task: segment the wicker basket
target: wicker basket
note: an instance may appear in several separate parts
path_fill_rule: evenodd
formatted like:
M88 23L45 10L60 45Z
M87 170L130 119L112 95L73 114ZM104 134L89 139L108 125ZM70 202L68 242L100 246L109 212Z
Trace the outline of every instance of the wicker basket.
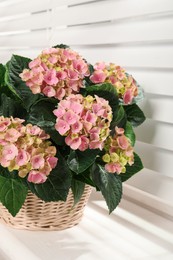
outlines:
M61 230L77 225L80 221L83 215L84 208L89 198L91 191L91 187L86 185L85 189L80 201L73 207L73 196L71 190L68 196L66 202L45 202L37 198L36 196L29 192L24 204L18 214L14 217L12 217L4 206L0 203L0 222L4 223L9 226L19 229L36 230Z

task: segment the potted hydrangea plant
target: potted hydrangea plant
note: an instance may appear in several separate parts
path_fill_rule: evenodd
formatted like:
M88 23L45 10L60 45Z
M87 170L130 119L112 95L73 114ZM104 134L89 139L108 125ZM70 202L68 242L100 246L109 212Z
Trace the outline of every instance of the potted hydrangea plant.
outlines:
M144 122L145 116L136 103L143 98L143 91L134 78L121 67L113 63L107 64L101 62L91 65L75 51L62 44L43 50L39 56L32 60L14 54L9 62L5 65L0 64L0 200L1 204L0 217L3 221L10 222L18 217L25 205L25 214L29 215L28 210L27 200L31 203L28 197L32 195L37 200L45 205L40 214L47 214L46 207L52 207L53 203L65 203L71 193L71 199L70 209L65 213L69 215L80 202L83 196L90 193L90 186L101 192L107 204L110 214L116 207L122 198L122 183L142 169L143 165L139 157L134 151L135 135L133 128ZM3 213L4 209L11 220L6 221ZM57 216L53 218L58 218L61 214L56 211ZM36 207L29 204L31 208Z

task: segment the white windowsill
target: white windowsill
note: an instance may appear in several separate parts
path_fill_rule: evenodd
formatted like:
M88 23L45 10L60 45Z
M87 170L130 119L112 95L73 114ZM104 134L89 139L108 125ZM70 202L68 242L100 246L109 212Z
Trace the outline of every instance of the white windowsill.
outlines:
M109 259L124 260L155 260L169 260L173 259L173 226L171 221L127 200L123 199L117 209L109 216L105 203L99 193L95 194L94 191L85 210L83 219L78 226L62 231L25 231L12 229L0 224L0 260L7 260L81 260L105 260Z

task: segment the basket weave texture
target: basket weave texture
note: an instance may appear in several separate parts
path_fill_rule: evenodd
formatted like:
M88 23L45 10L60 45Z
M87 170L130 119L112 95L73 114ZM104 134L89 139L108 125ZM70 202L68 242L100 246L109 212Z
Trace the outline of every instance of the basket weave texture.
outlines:
M0 222L7 225L18 229L37 230L62 230L73 226L78 224L83 216L84 208L89 198L91 191L91 187L86 184L84 192L79 202L73 207L74 202L72 192L70 191L67 198L66 202L45 202L36 197L35 195L29 192L25 201L21 209L15 217L12 217L5 207L0 203Z

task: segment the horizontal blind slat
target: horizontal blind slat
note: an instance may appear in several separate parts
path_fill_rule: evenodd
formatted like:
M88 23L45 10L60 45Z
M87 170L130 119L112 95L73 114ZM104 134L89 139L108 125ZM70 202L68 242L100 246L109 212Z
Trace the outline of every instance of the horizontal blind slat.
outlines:
M21 14L27 13L36 12L48 9L50 8L50 0L39 0L35 1L33 0L27 1L23 0L18 3L17 1L16 5L14 1L11 6L1 6L1 3L0 6L0 19L9 17L9 19L11 19L10 16L17 16Z
M161 12L173 11L173 2L170 0L161 1L155 0L147 0L143 1L135 0L126 0L122 1L107 1L95 2L90 4L77 6L74 8L69 8L59 13L59 10L54 9L54 21L61 25L66 25L81 24L97 22L108 20L121 19L149 14L155 14Z
M0 22L0 33L6 32L10 32L15 31L15 32L20 31L18 32L25 30L30 30L43 28L50 27L50 16L49 12L42 12L44 13L39 13L32 15L29 14L24 17L22 16L15 20ZM0 37L2 37L1 35Z
M162 122L156 121L150 119L146 119L146 121L139 127L134 129L138 140L155 146L161 148L167 149L168 150L173 151L173 130L172 132L173 125ZM171 117L173 116L172 114Z
M16 35L10 35L12 36L7 35L3 37L0 37L0 47L11 48L9 47L13 48L18 47L18 48L27 47L32 47L41 46L44 48L48 46L49 34L49 32L45 30L46 31L39 30L41 31L34 31L26 33L24 33Z
M18 49L4 50L0 50L0 62L5 64L11 57L14 54L26 57L33 59L39 55L39 54L42 50L43 49L42 46L41 47L33 48L29 49L31 48L21 49L22 48Z
M164 68L173 69L173 59L169 58L173 56L173 46L154 46L150 45L150 46L146 45L148 46L125 46L119 47L109 46L95 46L89 47L91 46L80 48L82 47L76 46L75 45L75 49L81 53L89 62L94 63L98 61L113 62L119 64L124 67L129 66L152 68ZM140 53L140 57L139 59L139 55Z
M89 2L93 2L93 0L49 0L36 0L38 1L32 0L28 1L24 0L16 1L10 1L6 0L6 3L0 3L0 19L5 17L16 16L21 14L35 12L39 12L43 10L52 9L50 8L61 7L67 5L71 5L84 3Z
M133 70L129 70L129 73L133 75L133 76L145 90L145 92L153 94L164 95L168 95L172 97L173 95L173 89L172 85L173 79L173 73L169 71L164 70L162 71L153 71L149 70L145 71L146 70L139 71L132 69Z
M81 48L74 46L75 50L80 52L81 55L87 59L89 63L94 63L98 61L113 62L119 64L124 67L129 66L133 67L152 68L158 68L173 69L173 59L170 59L170 56L173 56L173 46L167 46L166 49L164 45L162 46L153 46L141 47L137 46L125 47L116 47L110 46L109 48L103 47ZM40 31L32 32L32 33L9 36L0 37L0 46L13 47L17 46L20 47L29 47L44 46L48 46L48 41L47 37L50 34L45 35ZM57 44L62 42L54 42L49 46ZM139 52L140 54L140 60L139 57Z
M166 200L162 200L159 196L155 196L130 185L126 184L125 183L123 188L124 192L124 198L126 198L136 204L136 203L145 208L147 207L148 209L152 211L154 210L154 212L162 216L167 219L171 220L172 222L173 218L173 208L172 203L167 203L167 201Z
M137 141L136 143L135 150L140 156L143 162L145 168L147 168L157 172L165 176L172 177L173 177L172 170L172 164L173 152L168 150L160 149L162 148L155 147L149 144L140 142L141 141Z
M173 178L168 177L166 176L160 175L156 172L145 168L144 169L128 180L126 183L130 185L146 192L155 196L158 196L169 203L173 202L172 201L173 193L172 184L173 186Z
M139 104L141 109L145 111L145 113L146 117L154 120L158 120L166 123L170 123L173 124L173 115L171 112L172 110L173 112L173 97L166 96L162 96L145 94L145 98L144 101ZM169 112L170 111L170 114Z
M156 20L150 20L127 22L122 24L118 23L106 23L99 26L82 26L75 28L72 27L65 30L55 30L52 39L53 42L58 41L68 42L70 44L76 45L80 43L80 45L93 44L115 44L139 42L156 41L164 41L164 40L168 42L173 40L173 34L172 30L173 24L173 18L166 18L160 21ZM89 36L92 35L92 37Z

